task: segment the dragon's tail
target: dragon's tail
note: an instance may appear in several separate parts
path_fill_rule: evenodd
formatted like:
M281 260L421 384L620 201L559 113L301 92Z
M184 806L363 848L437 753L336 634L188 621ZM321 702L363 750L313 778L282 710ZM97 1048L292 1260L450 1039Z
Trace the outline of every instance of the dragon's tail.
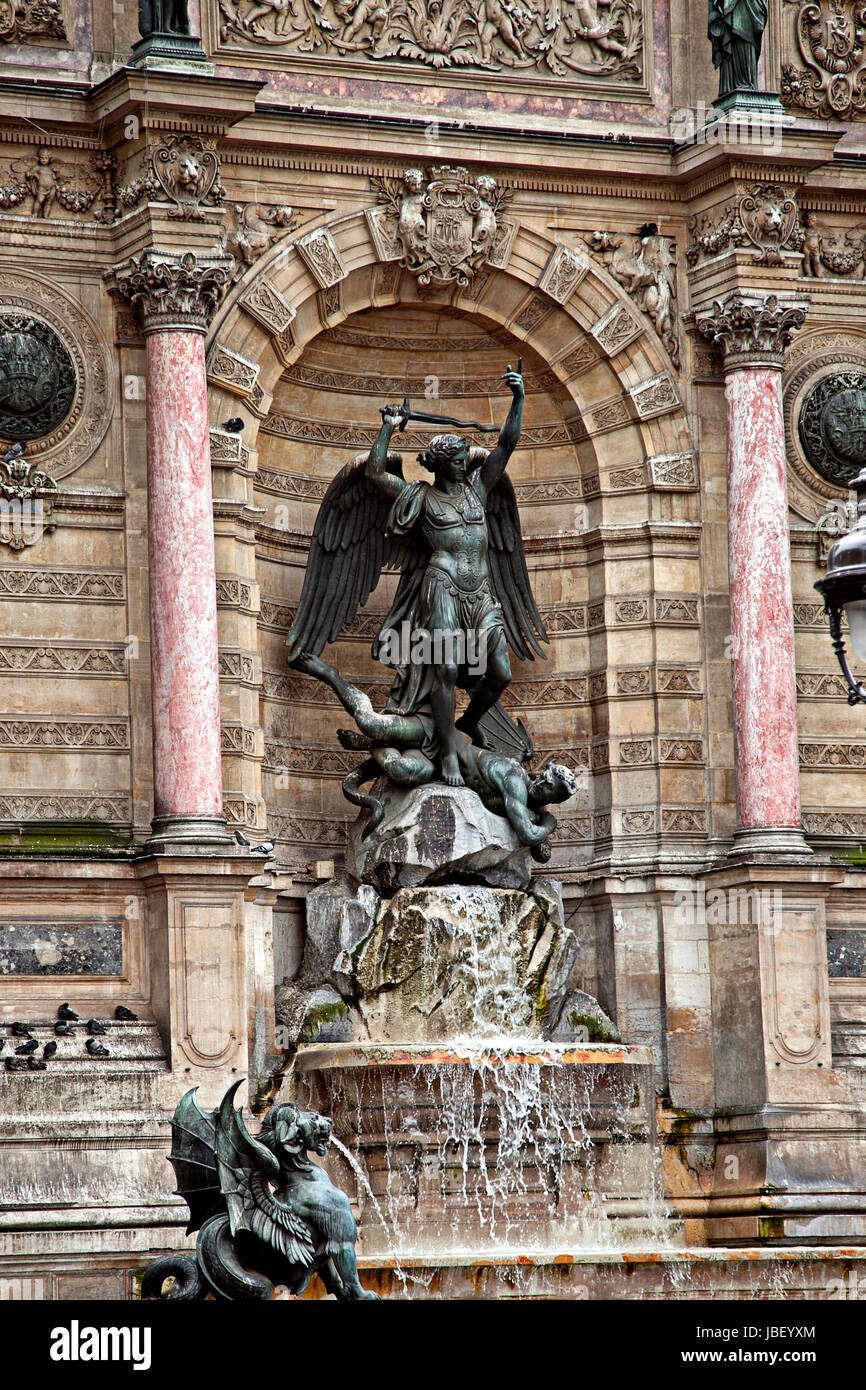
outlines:
M366 809L370 812L370 819L363 832L363 838L367 838L378 826L383 818L385 809L383 802L361 790L363 784L372 780L379 775L380 769L374 759L368 758L344 779L342 786L344 796L353 804Z

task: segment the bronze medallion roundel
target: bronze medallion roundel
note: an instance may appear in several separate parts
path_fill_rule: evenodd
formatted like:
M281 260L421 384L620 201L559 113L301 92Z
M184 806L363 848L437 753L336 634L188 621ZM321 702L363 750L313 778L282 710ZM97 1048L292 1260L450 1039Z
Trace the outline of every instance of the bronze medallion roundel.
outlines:
M0 439L19 441L37 439L50 433L66 419L74 405L78 382L73 360L60 338L46 322L32 315L8 312L0 316Z
M821 379L808 394L800 411L799 428L800 441L808 462L823 478L839 487L848 487L855 476L866 464L866 373L857 370L840 372Z

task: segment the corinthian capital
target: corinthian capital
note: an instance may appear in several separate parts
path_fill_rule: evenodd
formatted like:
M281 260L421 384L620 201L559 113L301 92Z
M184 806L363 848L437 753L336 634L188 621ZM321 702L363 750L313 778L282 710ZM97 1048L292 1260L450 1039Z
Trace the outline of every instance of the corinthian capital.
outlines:
M220 255L203 257L189 252L178 254L148 249L137 259L133 258L115 272L117 291L140 311L145 332L176 329L205 332L229 282L233 262L230 257Z
M702 336L724 347L726 369L736 369L753 365L782 367L785 350L794 332L803 325L809 299L781 299L776 295L748 295L736 290L724 300L715 301L711 312L697 317L697 327Z

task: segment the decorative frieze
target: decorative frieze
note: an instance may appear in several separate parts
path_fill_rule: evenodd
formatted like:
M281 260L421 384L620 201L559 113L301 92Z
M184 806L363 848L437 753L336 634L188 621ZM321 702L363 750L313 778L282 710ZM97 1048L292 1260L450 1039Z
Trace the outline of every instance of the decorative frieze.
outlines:
M203 258L190 252L175 257L169 253L148 249L137 260L133 258L115 272L118 293L133 304L142 315L145 332L173 329L195 330L204 333L230 281L231 260L226 257Z
M817 700L831 700L836 701L847 698L850 689L841 674L810 672L799 672L796 677L797 695L803 698Z
M317 58L327 61L329 74L337 76L342 63L379 65L381 77L395 65L437 73L475 71L479 73L576 81L602 89L612 83L615 90L644 84L644 25L642 0L570 0L554 10L476 8L466 0L455 0L444 10L433 0L384 5L378 0L364 0L346 6L338 0L322 0L304 7L298 18L278 4L245 9L240 0L219 0L219 43L235 52L267 54L267 63L291 61L293 66Z
M0 674L11 673L17 675L57 675L122 676L127 668L127 645L92 646L56 642L49 644L15 642L0 644Z
M0 597L43 601L48 600L80 601L86 600L123 602L125 598L125 575L122 571L100 570L75 570L22 567L0 569Z
M77 794L26 791L0 792L0 823L12 823L74 821L97 821L111 824L128 825L132 819L131 798L126 791L109 790Z
M801 768L842 768L857 769L866 768L866 743L849 743L810 741L801 741L799 745L799 759Z
M116 752L130 750L129 727L127 720L111 719L99 720L40 718L0 718L0 747L35 750L48 749L55 751L76 750Z
M794 333L804 322L808 300L780 300L777 295L747 296L736 290L724 300L714 301L712 312L702 315L697 321L698 330L705 338L722 346L728 368L735 368L756 365L782 366L785 351Z
M264 433L295 440L369 450L378 435L378 428L374 425L345 424L339 421L310 419L272 411L263 420L260 428ZM586 432L580 421L561 424L525 427L521 435L521 446L526 447L537 447L572 444L586 438ZM422 450L430 440L429 432L409 430L401 432L400 443L407 449ZM476 442L489 448L489 437L478 434ZM466 431L471 438L476 438L472 431Z
M703 836L707 834L707 813L704 807L663 807L661 809L661 829L663 835L696 835Z

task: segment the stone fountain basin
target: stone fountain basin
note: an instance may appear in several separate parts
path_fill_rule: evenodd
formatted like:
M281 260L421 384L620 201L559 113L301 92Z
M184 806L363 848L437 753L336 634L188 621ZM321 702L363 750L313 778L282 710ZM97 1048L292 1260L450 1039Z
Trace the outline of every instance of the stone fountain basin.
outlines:
M490 1037L437 1043L413 1042L312 1044L298 1050L293 1069L293 1093L302 1106L332 1116L334 1136L349 1153L355 1170L335 1146L327 1159L340 1186L351 1195L358 1218L360 1255L396 1252L415 1259L432 1250L469 1253L520 1246L539 1250L596 1248L633 1239L653 1243L667 1222L656 1192L653 1053L648 1046L554 1043L535 1038Z
M456 1043L440 1046L420 1043L320 1044L300 1048L294 1063L295 1072L301 1074L327 1069L340 1069L382 1066L397 1067L439 1066L454 1064L533 1064L541 1066L590 1065L650 1066L654 1064L653 1050L646 1046L628 1046L616 1044L559 1045L533 1040L491 1040L482 1042Z

